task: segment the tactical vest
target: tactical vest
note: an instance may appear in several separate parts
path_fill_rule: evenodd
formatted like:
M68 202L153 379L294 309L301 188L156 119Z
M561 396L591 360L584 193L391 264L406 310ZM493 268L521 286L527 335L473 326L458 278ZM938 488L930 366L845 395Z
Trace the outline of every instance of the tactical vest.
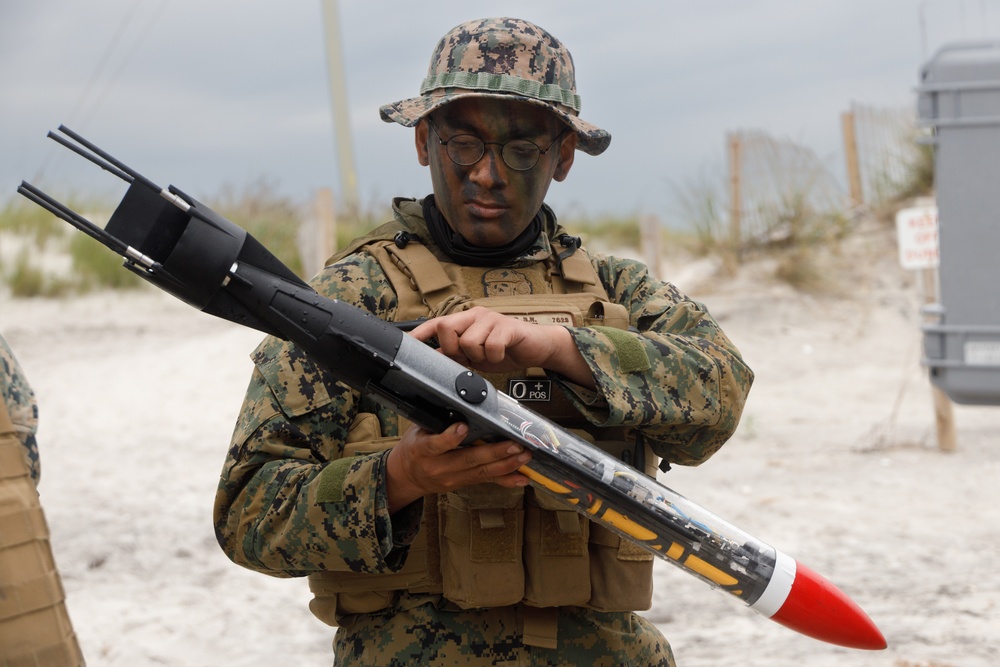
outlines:
M584 606L600 611L631 611L649 609L652 595L652 555L598 524L594 524L545 493L529 487L509 489L492 484L482 484L445 494L425 497L423 522L400 571L386 575L326 572L309 575L314 598L309 607L316 616L333 626L342 615L373 612L393 605L396 590L440 594L463 610L523 603L532 607ZM626 307L610 302L586 252L581 249L566 257L515 268L477 268L439 261L427 247L413 240L403 243L383 239L365 243L367 251L378 261L398 296L397 321L445 315L479 305L535 323L574 326L599 325L627 329L629 322ZM540 368L517 373L484 375L494 386L615 455L633 461L635 444L623 428L600 429L587 422ZM399 438L384 438L375 414L359 413L348 435L344 456L372 454L394 446ZM655 475L657 461L651 449L640 443L647 474Z
M63 588L52 556L47 525L27 463L24 446L16 433L5 404L0 399L0 659L3 665L34 667L75 667L84 663L64 602Z

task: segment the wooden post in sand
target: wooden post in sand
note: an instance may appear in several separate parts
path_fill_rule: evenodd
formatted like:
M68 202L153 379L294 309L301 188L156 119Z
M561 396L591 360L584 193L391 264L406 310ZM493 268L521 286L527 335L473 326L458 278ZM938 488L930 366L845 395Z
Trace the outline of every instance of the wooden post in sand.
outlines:
M944 391L931 382L932 395L934 407L938 447L941 451L950 452L955 451L957 447L957 438L953 407L953 403ZM937 302L937 270L928 268L920 271L923 288L924 304L929 305Z
M918 206L897 211L896 222L900 264L904 269L918 271L922 305L926 307L939 303L939 287L938 272L939 260L937 207L931 202L924 202ZM957 444L953 405L947 394L931 382L931 386L935 417L938 446L941 451L955 451Z

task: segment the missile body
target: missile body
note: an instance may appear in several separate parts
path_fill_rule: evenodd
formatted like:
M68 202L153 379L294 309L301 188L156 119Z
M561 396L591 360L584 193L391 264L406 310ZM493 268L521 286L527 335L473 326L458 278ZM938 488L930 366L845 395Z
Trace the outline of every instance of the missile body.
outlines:
M200 310L292 341L346 385L371 396L428 430L439 431L460 420L470 425L465 444L512 439L531 451L533 459L521 469L534 487L688 573L737 598L757 612L800 633L827 642L857 649L885 649L885 638L861 608L823 577L632 467L527 408L474 373L373 315L315 292L243 230L173 187L163 190L66 128L59 129L77 143L49 134L52 138L132 184L105 229L99 228L25 182L19 192L123 256L128 269Z
M471 375L462 365L446 360L415 339L404 337L394 361L398 374L417 379L421 391L442 387L446 389L434 401L449 402L447 394L452 391L451 406L470 426L471 438L506 439L516 440L532 452L533 459L521 469L535 487L548 492L588 518L598 522L704 582L737 597L755 611L795 631L826 642L856 649L880 650L886 648L886 639L862 609L832 583L787 555L762 542L685 497L529 409L484 381L474 388L484 396L482 402L468 407L453 378Z

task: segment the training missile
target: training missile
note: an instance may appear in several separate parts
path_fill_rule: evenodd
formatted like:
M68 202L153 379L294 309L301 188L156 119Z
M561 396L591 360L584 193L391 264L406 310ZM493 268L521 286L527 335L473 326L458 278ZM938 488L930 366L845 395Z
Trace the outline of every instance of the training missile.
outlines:
M352 305L319 295L241 228L174 187L162 189L66 127L48 136L128 183L128 191L103 229L24 181L18 192L123 256L125 268L202 311L292 341L345 385L372 397L426 429L437 432L460 420L470 427L464 445L511 439L529 450L533 458L520 470L532 485L680 569L733 596L758 613L809 637L845 647L874 650L887 647L882 633L859 606L822 576L604 451L527 408L474 373L381 319Z

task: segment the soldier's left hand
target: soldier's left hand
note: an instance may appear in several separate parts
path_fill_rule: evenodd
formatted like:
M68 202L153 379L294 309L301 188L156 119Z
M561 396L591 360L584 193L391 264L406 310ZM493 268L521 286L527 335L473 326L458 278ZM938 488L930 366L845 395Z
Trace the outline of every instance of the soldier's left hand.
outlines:
M555 345L554 327L544 327L506 316L482 307L476 307L469 310L432 319L420 325L410 333L423 342L436 337L440 352L461 364L485 372L505 372L532 366L544 367L544 363L552 356Z
M559 373L585 386L593 386L593 376L574 343L568 330L562 326L534 324L481 307L475 307L468 310L432 319L416 327L410 334L422 341L437 338L440 352L463 365L478 371L501 373L532 367L539 367Z

